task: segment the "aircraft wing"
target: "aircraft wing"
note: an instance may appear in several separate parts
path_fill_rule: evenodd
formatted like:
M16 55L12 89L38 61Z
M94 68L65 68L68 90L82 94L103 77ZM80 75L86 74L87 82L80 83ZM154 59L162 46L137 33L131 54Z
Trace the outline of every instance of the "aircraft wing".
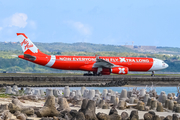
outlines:
M94 63L93 68L110 68L118 66L110 62L105 60L98 57L96 59L96 63Z

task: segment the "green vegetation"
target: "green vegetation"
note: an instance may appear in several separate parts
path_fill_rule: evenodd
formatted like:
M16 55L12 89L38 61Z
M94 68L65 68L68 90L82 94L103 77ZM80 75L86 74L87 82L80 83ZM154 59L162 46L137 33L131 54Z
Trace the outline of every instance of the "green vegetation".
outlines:
M159 49L167 51L177 52L180 53L180 48L176 47L156 47Z
M9 98L10 96L11 95L5 94L0 94L0 98Z
M98 44L84 43L75 43L71 44L65 43L39 43L35 42L34 44L42 51L47 52L59 52L59 54L62 52L71 52L72 50L75 51L86 51L90 52L105 51L124 52L136 52L132 50L123 46L106 45L102 44ZM20 44L21 43L6 43L0 42L0 50L3 51L13 51L17 50L20 51L22 50Z

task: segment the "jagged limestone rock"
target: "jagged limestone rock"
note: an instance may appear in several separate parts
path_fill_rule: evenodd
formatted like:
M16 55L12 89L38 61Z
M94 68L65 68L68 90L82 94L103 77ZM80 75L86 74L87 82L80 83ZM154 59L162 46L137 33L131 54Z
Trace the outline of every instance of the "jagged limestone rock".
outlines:
M125 111L121 113L122 120L126 120L129 116L127 112L125 112Z
M109 115L109 119L112 120L121 120L122 119L121 116L116 113Z
M70 93L70 91L69 86L65 86L64 89L64 97L69 97Z
M46 116L51 117L56 116L60 113L56 110L55 103L55 97L53 96L48 96L48 97L44 105L41 109L37 111L37 116L40 117L48 117Z
M1 104L0 107L0 113L2 113L4 111L8 110L8 104Z
M23 105L18 99L14 99L13 98L12 103L11 102L8 106L8 108L11 113L16 113L14 112L20 111L25 114L29 115L33 115L34 113L34 109L32 108L27 107L23 106Z
M156 110L157 108L157 100L151 100L151 109Z
M83 99L82 103L81 108L79 111L79 112L83 112L85 115L85 111L89 100L87 99Z
M0 118L3 120L11 120L12 115L8 110L5 110L1 113Z
M172 120L179 120L179 115L177 114L173 114L172 116Z
M167 96L165 92L163 90L159 96L158 101L164 104L167 98Z
M44 91L40 89L40 94L41 96L45 96L45 95Z
M160 120L162 119L158 116L160 115L155 115L153 118L153 120Z
M47 89L46 90L46 98L50 96L53 96L53 90L49 88Z
M130 114L130 120L139 120L138 111L136 110L132 110Z
M173 116L169 115L165 117L164 120L172 120L172 117Z
M112 90L110 89L109 88L108 93L111 93L112 95Z
M94 97L95 95L95 90L90 90L89 93L88 97L91 101Z
M138 110L143 111L145 110L145 104L141 101L139 101L136 107Z
M11 86L7 86L6 89L5 94L12 94L12 90Z
M33 115L34 113L34 109L32 108L25 108L27 109L22 109L21 112L26 114L27 115Z
M162 103L158 102L157 105L157 112L163 112L163 107Z
M180 106L178 106L177 105L176 110L175 112L180 113Z
M171 100L173 97L172 93L168 93L167 98Z
M110 102L114 104L116 104L116 96L114 95L112 96L111 97Z
M108 92L107 89L104 89L102 94L102 98L105 99L106 97Z
M28 118L24 115L26 114L21 113L15 117L20 120L26 120Z
M88 99L89 91L90 90L85 89L84 92L83 97Z
M104 113L100 113L100 111L97 115L97 118L100 120L110 120L108 115Z
M118 114L118 111L114 108L116 107L112 107L110 110L109 115L111 115L115 113Z
M81 93L81 91L80 90L76 90L75 95L78 96L82 96Z
M132 91L127 91L127 96L128 98L132 97Z
M31 95L32 95L32 92L30 87L27 87L25 90L24 94Z
M153 116L149 113L145 113L144 116L144 120L152 120L153 118Z
M108 103L105 103L102 107L102 109L109 109L109 107L110 107Z
M18 86L17 85L13 85L13 89L11 89L15 92L16 92L20 91L18 90Z
M136 98L134 100L134 104L137 104L139 100L140 99Z
M165 104L164 108L165 106L165 108L169 108L169 104L170 100L168 99L166 99Z
M78 112L75 110L71 110L70 113L72 115L73 119L71 120L76 120L74 119L79 120L85 120L85 117L83 113L82 112Z
M100 94L100 91L99 90L95 90L95 94Z
M59 98L58 102L59 106L58 110L63 111L70 111L71 110L67 101L66 98Z
M146 93L146 90L144 89L140 89L140 92L139 97L144 97Z
M149 94L145 94L143 102L146 104L147 104L149 98L150 98Z
M33 95L35 95L39 97L41 96L40 91L41 90L37 89L35 90Z
M114 106L117 106L119 102L119 98L117 96L116 98L116 102L115 100Z
M173 110L174 104L173 100L170 100L169 103L169 107L168 108L169 110Z
M135 97L130 97L129 103L132 104L134 104Z
M127 98L127 90L125 89L124 88L121 92L119 99L120 100L124 100L124 102Z
M98 120L95 113L96 110L95 101L91 100L89 100L87 106L86 105L85 115L85 119L88 120Z
M126 102L124 100L120 100L117 106L118 109L123 110L126 108Z
M75 92L73 91L71 93L70 91L70 96L68 97L73 98L75 97Z
M107 93L106 100L109 101L110 101L111 97L111 93Z
M86 88L87 87L82 86L84 87L81 87L81 94L83 95Z
M62 91L61 91L57 89L53 89L53 94L55 97L59 97L62 96Z
M105 104L105 100L100 100L99 104L96 106L99 108L103 108L101 107Z

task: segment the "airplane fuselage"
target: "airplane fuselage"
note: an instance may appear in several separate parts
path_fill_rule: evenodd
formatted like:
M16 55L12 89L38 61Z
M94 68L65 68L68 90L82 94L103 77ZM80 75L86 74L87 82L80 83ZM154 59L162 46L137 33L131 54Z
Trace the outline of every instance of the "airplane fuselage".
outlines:
M167 68L168 66L165 62L159 59L153 58L132 57L118 57L98 56L68 56L52 55L48 55L41 52L32 42L24 33L17 33L24 55L19 55L19 58L27 60L40 65L52 68L66 70L78 70L89 71L88 74L92 71L94 76L95 75L108 75L112 73L117 74L128 74L129 71L142 71L147 72L145 71L150 71L154 74L153 70L154 71L161 70Z
M37 60L33 61L30 60L26 58L24 58L24 55L20 55L19 58L25 59L34 63L49 67L57 69L70 70L77 70L92 71L94 70L93 65L94 65L96 61L96 57L94 56L64 56L54 55L50 55L39 57L37 57ZM168 65L161 60L153 58L132 57L113 57L101 56L100 58L110 62L116 65L127 67L129 68L129 71L154 71L163 69L167 67Z

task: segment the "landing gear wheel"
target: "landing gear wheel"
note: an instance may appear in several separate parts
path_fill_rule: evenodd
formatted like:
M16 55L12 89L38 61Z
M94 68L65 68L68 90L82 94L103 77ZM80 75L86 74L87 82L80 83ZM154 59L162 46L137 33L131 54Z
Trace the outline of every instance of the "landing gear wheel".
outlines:
M151 76L154 77L155 75L153 70Z
M97 73L95 72L93 72L93 76L97 76Z
M100 74L99 72L98 76L102 76L101 72Z
M94 75L90 72L86 73L84 73L83 76L90 76Z

